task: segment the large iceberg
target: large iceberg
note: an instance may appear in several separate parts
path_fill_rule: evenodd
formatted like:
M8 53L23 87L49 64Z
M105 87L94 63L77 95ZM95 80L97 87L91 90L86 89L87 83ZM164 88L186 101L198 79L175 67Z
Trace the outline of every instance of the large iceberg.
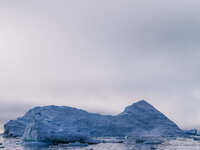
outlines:
M124 111L116 116L106 115L102 115L94 113L90 113L83 110L65 106L52 106L36 107L30 110L22 117L15 120L10 121L4 125L4 136L11 137L21 137L25 141L34 141L56 143L64 143L75 142L77 141L83 143L94 143L98 142L92 139L94 137L106 137L110 136L114 137L121 136L133 136L137 137L146 136L152 136L156 137L165 136L178 136L183 134L183 131L173 122L147 102L142 100L136 103L135 103L130 106L126 107Z

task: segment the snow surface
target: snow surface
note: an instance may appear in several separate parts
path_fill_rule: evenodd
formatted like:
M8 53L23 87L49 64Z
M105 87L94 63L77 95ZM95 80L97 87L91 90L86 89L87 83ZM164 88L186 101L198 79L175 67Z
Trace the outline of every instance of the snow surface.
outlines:
M144 136L178 136L184 133L179 127L151 105L143 100L139 101L140 102L135 103L130 106L126 107L124 111L118 115L114 116L108 115L102 115L94 113L89 113L83 110L65 106L52 106L36 107L30 110L22 117L15 120L10 121L4 125L4 136L11 137L21 137L25 141L36 141L54 143L65 143L76 142L94 144L100 142L92 138L95 137L102 137L133 136L139 137Z

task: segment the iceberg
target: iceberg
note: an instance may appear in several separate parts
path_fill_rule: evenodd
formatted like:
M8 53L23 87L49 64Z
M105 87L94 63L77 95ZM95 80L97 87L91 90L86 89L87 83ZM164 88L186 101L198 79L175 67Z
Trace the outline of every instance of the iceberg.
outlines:
M30 110L22 117L7 122L4 126L4 137L21 137L24 141L37 142L41 142L57 144L62 143L74 143L78 142L81 143L96 144L100 142L99 140L94 140L98 137L125 137L129 136L138 137L147 136L152 137L160 137L179 136L185 133L178 126L155 108L144 100L142 100L125 108L123 112L119 114L114 116L110 115L103 115L95 113L90 113L86 111L79 109L71 107L63 106L56 106L52 105L50 106L36 107Z
M184 133L187 135L198 135L198 130L196 129L192 129L190 130L184 130Z

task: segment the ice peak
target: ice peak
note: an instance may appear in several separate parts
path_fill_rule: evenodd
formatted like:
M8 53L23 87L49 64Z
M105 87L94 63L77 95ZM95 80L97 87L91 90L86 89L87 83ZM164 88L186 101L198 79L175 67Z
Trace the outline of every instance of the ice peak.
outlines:
M133 105L150 105L147 101L143 99L144 100L139 100L139 101L132 104Z
M150 108L154 107L146 101L145 100L141 100L137 102L136 102L131 105L126 107L127 108L131 108L134 107L132 108L139 107L148 107L146 108L152 107Z
M146 101L145 100L141 100L137 102L136 102L131 105L126 107L125 110L120 114L122 115L126 114L129 113L127 114L131 113L135 113L137 110L139 112L152 110L155 111L157 111L153 106Z

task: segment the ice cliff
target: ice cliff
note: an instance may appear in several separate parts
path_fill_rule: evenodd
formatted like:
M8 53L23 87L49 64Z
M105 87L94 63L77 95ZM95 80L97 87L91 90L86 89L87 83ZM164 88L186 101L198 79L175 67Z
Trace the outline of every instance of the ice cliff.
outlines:
M8 122L4 125L4 136L11 137L22 137L23 140L28 141L36 141L56 143L63 143L74 142L78 141L82 143L95 143L96 141L92 140L92 137L119 136L180 136L184 132L173 122L147 102L143 100L136 103L135 103L130 106L126 107L124 111L118 115L114 116L108 115L102 115L94 113L90 113L86 111L70 107L64 106L52 106L36 107L28 111L23 117L12 120Z

